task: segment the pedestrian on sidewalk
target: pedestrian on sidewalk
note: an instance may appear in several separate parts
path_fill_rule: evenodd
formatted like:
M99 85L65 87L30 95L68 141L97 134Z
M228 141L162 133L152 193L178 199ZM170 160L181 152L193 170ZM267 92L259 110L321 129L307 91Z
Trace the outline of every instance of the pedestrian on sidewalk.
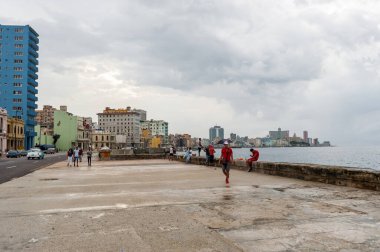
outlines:
M67 161L67 166L71 167L72 166L73 156L73 151L71 147L67 152L67 159L68 163Z
M189 147L186 152L185 155L186 164L187 163L191 163L192 151L191 147Z
M172 145L169 150L169 161L173 161L174 159L174 149Z
M210 160L209 149L207 145L204 149L206 156L206 163L205 161L206 166L209 166Z
M92 155L92 151L90 147L87 152L87 156L88 166L91 166Z
M74 151L74 168L76 163L77 165L78 168L79 166L79 162L78 164L79 158L79 150L77 146Z
M213 164L215 167L214 158L215 150L212 144L210 144L208 148L209 150L209 165Z
M200 141L202 141L200 137L198 140L198 155L199 157L201 152L203 145L202 147L202 142Z
M230 165L233 161L233 153L232 148L229 147L229 145L228 141L224 141L224 146L221 151L221 155L219 161L219 163L222 163L222 170L226 178L225 180L226 184L229 184L229 177Z
M81 148L79 148L79 162L82 162L83 153L83 149Z
M246 161L248 168L249 166L248 172L251 172L253 169L253 165L255 170L256 169L258 158L259 160L259 152L256 150L252 148L251 147L250 152L251 152L250 157L247 161L247 163Z

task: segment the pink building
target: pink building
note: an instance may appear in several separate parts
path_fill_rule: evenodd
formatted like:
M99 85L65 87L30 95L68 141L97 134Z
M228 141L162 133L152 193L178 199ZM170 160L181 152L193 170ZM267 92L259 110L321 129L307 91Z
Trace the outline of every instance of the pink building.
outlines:
M7 131L7 110L0 108L0 155L4 155L6 154L7 144L7 134L6 129Z

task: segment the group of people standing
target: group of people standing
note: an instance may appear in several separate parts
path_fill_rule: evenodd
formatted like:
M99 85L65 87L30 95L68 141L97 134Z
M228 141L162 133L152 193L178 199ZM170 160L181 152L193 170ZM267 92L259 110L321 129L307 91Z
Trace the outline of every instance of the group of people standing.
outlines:
M75 168L75 166L79 167L79 162L82 162L83 152L82 148L79 148L78 146L74 148L76 149L70 148L67 152L67 166L71 167L72 165L73 163ZM92 151L90 147L87 152L87 156L88 166L91 166L92 156Z

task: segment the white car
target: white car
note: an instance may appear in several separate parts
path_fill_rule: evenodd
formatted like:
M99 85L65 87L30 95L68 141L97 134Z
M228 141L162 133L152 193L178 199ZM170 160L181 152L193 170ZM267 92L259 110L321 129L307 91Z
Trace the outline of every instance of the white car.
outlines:
M27 155L27 159L35 159L35 158L39 159L43 159L44 157L44 153L39 149L32 149L30 150L29 150Z

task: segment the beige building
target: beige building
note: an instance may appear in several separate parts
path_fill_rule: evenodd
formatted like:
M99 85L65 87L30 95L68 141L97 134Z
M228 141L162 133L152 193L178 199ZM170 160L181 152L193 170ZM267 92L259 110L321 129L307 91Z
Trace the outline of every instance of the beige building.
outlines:
M37 124L41 125L41 128L44 128L44 131L49 135L53 135L54 121L54 111L56 110L53 106L49 105L44 105L42 110L36 110L37 114L36 116L36 120Z
M98 113L98 118L99 128L103 130L111 133L111 135L126 135L126 141L128 146L135 146L140 143L140 123L141 117L140 113L135 110L131 110L131 107L127 107L126 109L113 109L106 107L102 113Z
M91 143L92 148L98 150L103 147L108 147L112 149L114 149L116 146L116 142L115 135L113 135L109 132L98 130L93 130L91 135L91 139L92 145Z
M0 156L5 154L6 153L7 145L7 118L8 120L7 114L7 110L0 108Z
M24 122L22 119L14 118L8 118L7 123L7 149L12 150L16 150L14 149L20 150L24 149Z

